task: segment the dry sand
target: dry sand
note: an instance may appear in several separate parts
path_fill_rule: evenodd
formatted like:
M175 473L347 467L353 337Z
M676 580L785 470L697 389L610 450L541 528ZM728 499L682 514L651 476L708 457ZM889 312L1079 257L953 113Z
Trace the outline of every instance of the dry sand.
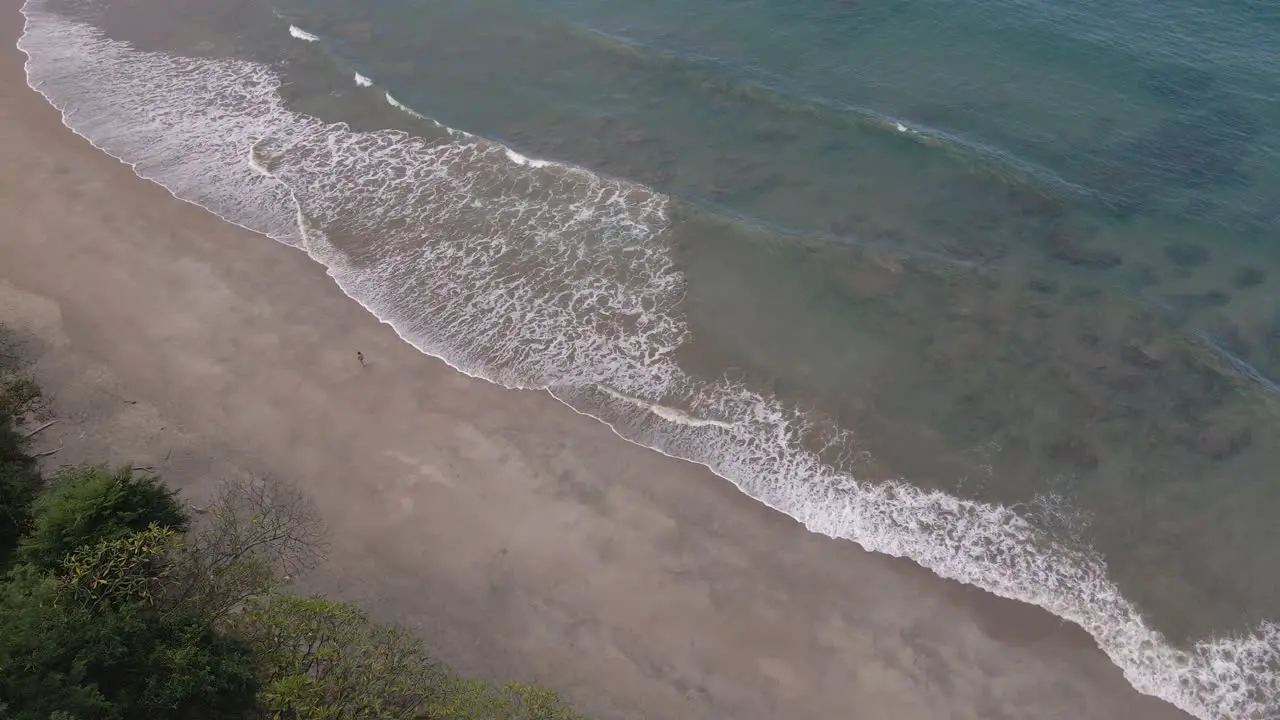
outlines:
M377 616L410 626L440 656L464 672L549 683L597 718L871 719L978 718L1144 719L1185 717L1171 707L1133 691L1084 633L1041 611L936 578L909 563L866 553L850 543L819 537L743 496L709 471L629 444L541 392L511 392L465 377L414 350L349 299L303 254L229 225L149 184L65 129L53 109L25 86L15 45L21 20L14 2L5 0L0 27L0 321L18 329L60 422L36 438L50 465L96 459L152 465L196 501L220 475L253 470L293 479L312 495L332 529L332 560L305 581L305 589L363 603Z

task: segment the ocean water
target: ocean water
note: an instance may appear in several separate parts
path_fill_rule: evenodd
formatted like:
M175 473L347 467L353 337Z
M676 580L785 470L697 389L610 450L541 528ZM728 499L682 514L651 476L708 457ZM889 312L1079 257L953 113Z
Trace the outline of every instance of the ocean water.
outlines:
M1280 176L1280 5L1260 0L972 0L700 0L364 0L27 0L27 77L82 137L175 194L321 261L340 288L415 346L464 372L509 387L540 388L653 450L704 464L749 495L826 533L1052 612L1088 630L1134 686L1206 720L1280 719Z

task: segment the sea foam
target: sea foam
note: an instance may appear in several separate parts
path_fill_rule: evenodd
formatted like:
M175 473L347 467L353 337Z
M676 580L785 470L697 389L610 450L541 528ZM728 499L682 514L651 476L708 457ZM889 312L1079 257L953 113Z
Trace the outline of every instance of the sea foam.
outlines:
M309 42L317 42L321 39L319 37L296 26L290 24L289 28L289 32L292 37Z
M1086 629L1138 690L1167 700L1203 720L1263 720L1280 715L1280 626L1265 624L1245 636L1206 640L1187 650L1173 649L1109 580L1103 558L1059 544L1009 508L969 501L901 482L866 482L836 471L810 448L814 427L802 412L728 381L709 382L685 375L673 357L689 333L677 309L685 287L666 243L667 198L650 189L568 166L525 158L509 148L456 130L437 142L391 131L361 133L288 110L277 93L279 78L264 65L138 51L87 26L44 11L40 0L28 0L21 48L27 55L28 83L61 111L67 126L144 177L238 225L301 248L324 265L340 287L416 347L466 373L509 387L539 388L608 422L620 435L670 455L702 463L752 497L797 519L812 531L856 542L869 550L912 559L940 575L1037 605ZM327 229L368 241L358 248L337 248ZM293 36L315 42L315 36L291 26ZM387 93L387 103L421 118Z

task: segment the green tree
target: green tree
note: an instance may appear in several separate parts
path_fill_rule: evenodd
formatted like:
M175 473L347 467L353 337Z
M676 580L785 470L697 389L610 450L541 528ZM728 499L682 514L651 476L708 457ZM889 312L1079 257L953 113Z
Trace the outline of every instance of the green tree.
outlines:
M325 531L314 506L297 488L276 479L256 476L239 476L220 482L214 498L206 507L196 511L202 516L198 528L184 548L184 558L175 568L179 577L174 578L185 605L204 616L215 620L240 607L251 597L269 593L281 583L314 567L324 555L326 548Z
M76 550L102 542L121 538L146 529L152 524L182 532L188 528L188 521L178 504L174 492L164 487L157 477L136 475L130 468L111 469L104 466L81 467L59 474L51 487L36 502L31 530L19 541L18 560L46 570L54 569Z
M374 719L378 720L586 720L571 710L553 690L530 684L491 685L482 681L456 677L443 665L427 657L419 641L401 628L374 622L356 607L321 598L275 594L254 599L236 620L238 631L254 650L260 664L260 708L273 719L320 720Z
M242 718L253 709L257 692L256 669L251 650L236 638L217 631L202 617L166 607L162 590L178 537L172 529L153 525L146 530L86 547L72 554L55 572L47 573L29 565L19 567L0 590L0 695L10 704L7 711L14 720L44 720L60 711L76 718L184 720Z
M19 455L7 453L4 447L9 440L16 438L17 434L7 427L0 427L0 572L6 568L21 536L28 531L31 525L31 509L40 488L41 479L33 459Z
M173 575L172 566L175 559L180 557L183 540L171 529L152 524L144 531L113 540L108 540L78 550L65 560L56 577L59 590L59 601L90 612L128 605L134 605L145 608L170 608L173 604L166 601L171 594L166 587Z
M273 718L295 718L299 720L400 720L424 716L427 710L438 705L447 676L444 668L427 657L418 641L402 629L372 621L356 607L320 598L278 594L254 599L236 620L240 634L253 649L260 663L260 706Z
M26 375L13 372L0 368L0 417L6 417L15 423L20 422L25 414L38 408L42 397L41 389L34 379Z
M5 569L20 537L31 527L31 509L39 490L41 482L35 459L26 453L25 438L15 427L18 418L39 399L39 388L25 378L0 376L0 570Z
M586 720L583 716L573 711L555 691L534 684L512 683L493 685L476 679L454 678L443 686L442 698L426 716L432 720Z

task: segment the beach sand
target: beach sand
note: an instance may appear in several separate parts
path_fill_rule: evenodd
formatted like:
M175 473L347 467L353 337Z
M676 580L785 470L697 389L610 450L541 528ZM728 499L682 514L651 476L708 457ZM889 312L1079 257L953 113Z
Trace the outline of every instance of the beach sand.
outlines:
M378 618L400 622L420 635L437 655L465 673L548 683L596 718L873 719L978 718L1146 719L1186 717L1170 706L1134 692L1083 632L1039 610L934 577L906 561L868 554L851 543L821 537L751 500L705 469L630 444L541 392L513 392L465 377L411 348L347 297L304 254L235 227L174 198L66 130L54 110L25 85L15 44L21 21L16 2L4 0L0 24L0 321L15 329L60 422L35 438L50 467L93 459L152 466L197 504L221 475L256 471L294 480L314 499L332 531L331 560L301 583L302 589L361 603Z

